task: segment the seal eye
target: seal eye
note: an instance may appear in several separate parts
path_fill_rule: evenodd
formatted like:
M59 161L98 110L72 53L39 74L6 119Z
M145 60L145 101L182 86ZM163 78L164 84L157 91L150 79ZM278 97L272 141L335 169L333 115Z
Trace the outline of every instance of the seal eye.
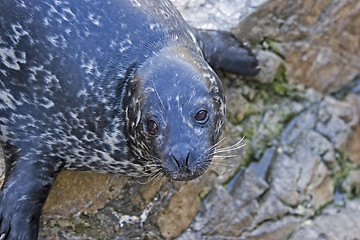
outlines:
M209 116L208 118L208 112L206 110L202 110L198 112L197 113L195 116L195 121L196 119L197 123L201 124L205 124L208 120Z
M150 135L155 135L158 131L158 127L157 123L153 120L148 120L146 125L148 133L152 134Z

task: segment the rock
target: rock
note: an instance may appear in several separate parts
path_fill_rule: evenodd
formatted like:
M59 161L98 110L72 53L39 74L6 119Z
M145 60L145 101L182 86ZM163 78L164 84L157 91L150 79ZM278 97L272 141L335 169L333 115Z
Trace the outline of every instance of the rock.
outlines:
M336 157L336 153L332 142L329 141L326 137L315 131L305 130L299 134L294 142L294 145L301 145L303 146L307 149L313 154L320 157L321 160L325 163L327 167L334 172L338 171L339 169L338 162L337 164Z
M200 205L200 200L198 196L201 189L196 181L192 181L182 186L174 195L170 200L167 207L159 214L157 221L157 225L159 226L161 235L167 239L171 239L179 235L182 231L186 230L188 226L196 214Z
M242 93L241 89L237 89L237 91L234 89L230 89L229 92L229 97L227 100L227 109L229 109L227 112L227 117L229 121L230 122L234 124L238 124L250 113L254 111L254 109L251 109L252 107L251 103L242 95Z
M258 162L254 162L254 161L250 163L249 168L251 170L260 178L264 180L265 180L267 176L268 170L271 164L273 159L274 159L275 153L276 152L275 148L268 148L264 153L260 161Z
M313 175L310 183L309 184L307 192L311 197L311 201L310 201L314 210L317 210L333 200L334 189L333 188L333 183L331 179L330 178L330 174L327 168L322 162L318 162L319 165L313 168Z
M279 200L289 206L295 206L299 203L300 197L297 184L297 180L300 176L300 166L296 162L296 160L284 154L280 153L274 161L272 165L272 170L269 175L269 182L271 182L271 188L274 192Z
M347 140L351 132L351 129L349 125L348 125L343 121L339 118L335 116L331 116L329 120L320 122L316 125L316 130L321 133L329 139L335 144L335 148L340 151L344 150L346 145Z
M280 219L284 217L289 214L291 214L295 211L292 208L282 202L278 197L273 189L270 189L269 191L265 193L260 202L261 203L259 209L255 218L253 222L253 226L257 226L265 222L266 221L271 221L275 219Z
M259 225L253 232L249 233L245 233L240 239L253 240L260 240L264 239L271 240L286 240L290 234L294 232L294 230L298 228L298 227L301 223L301 217L287 216L279 220L269 221L267 221Z
M307 207L311 207L315 210L319 209L322 206L329 202L333 199L333 186L331 181L329 177L330 173L325 165L320 160L320 156L313 153L307 148L302 145L298 145L295 150L294 156L293 156L296 162L295 168L297 168L299 172L299 176L296 181L297 181L297 191L302 194L300 200L307 202Z
M201 239L201 233L199 232L194 232L190 230L188 230L186 231L176 238L176 240L196 240Z
M358 239L360 231L360 212L356 212L348 210L343 210L338 213L330 215L323 215L316 218L312 221L308 221L297 231L290 237L290 240L301 240L305 239L309 240L328 239L326 240L349 239Z
M352 94L349 94L345 100L346 101L340 101L328 96L325 96L324 100L321 105L320 108L320 118L325 118L321 116L323 115L327 115L323 113L326 112L331 115L334 115L341 119L347 123L351 126L356 126L359 122L360 109L359 108L356 95Z
M235 27L237 23L241 21L241 19L253 12L262 4L267 0L258 0L240 1L224 0L220 1L212 0L188 0L184 1L178 0L171 0L177 8L182 14L183 18L193 26L204 29L229 30L234 27Z
M360 196L360 169L356 169L358 170L350 170L349 174L345 181L344 182L344 188L347 194L350 198L354 198Z
M315 140L307 145L306 146L307 140L301 140L313 134L304 132L299 135L298 141L294 147L294 154L290 157L284 154L279 153L276 159L273 160L272 170L270 174L269 178L272 183L271 189L274 190L279 199L286 204L290 206L295 206L304 201L308 202L306 207L310 207L316 210L333 199L333 187L330 178L330 173L325 165L321 161L321 157L322 153L321 148L317 147ZM319 135L313 135L321 138Z
M257 119L259 122L256 128L255 132L252 137L252 149L255 153L255 157L257 158L261 156L263 152L269 145L270 140L275 138L280 135L285 124L289 117L293 116L302 111L304 107L303 105L285 98L281 102L273 103L268 102L269 104L264 105L263 112ZM279 115L279 108L281 113Z
M309 130L314 128L317 121L317 113L319 109L319 108L318 104L314 104L297 116L290 121L290 122L281 133L281 141L283 145L292 145L292 144L299 136L304 130Z
M273 1L260 0L246 1L238 0L234 1L226 0L219 1L209 0L190 0L184 1L172 0L188 22L194 27L209 29L232 30L235 36L242 41L249 41L254 45L259 44L265 37L276 40L280 43L278 47L284 49L288 72L290 81L304 84L309 87L313 87L322 92L329 92L337 90L344 86L352 80L359 74L360 64L360 56L353 53L360 48L360 33L358 29L360 20L357 16L360 9L359 1L324 0L313 2L309 0L298 2L277 0Z
M285 63L283 61L279 56L272 52L268 51L259 51L257 52L257 56L259 63L259 65L261 69L259 73L253 79L261 83L272 83L275 79L278 73L280 65L284 65L282 66L285 67Z
M249 169L239 172L228 185L230 195L234 198L234 203L239 207L243 206L256 199L266 191L270 186L263 180L256 176L256 174Z
M342 151L345 149L347 141L352 131L351 127L356 126L356 124L359 120L358 115L358 111L354 105L347 102L341 102L334 99L330 97L326 97L320 106L319 115L319 121L316 126L316 130L326 136L330 141L334 143L336 149Z
M256 201L251 202L242 207L233 203L233 198L223 187L216 187L214 191L210 193L210 194L201 207L198 215L196 216L191 228L195 232L200 232L202 236L211 236L234 237L239 236L241 232L251 225L252 220L258 208L258 205Z
M64 171L59 174L43 209L43 213L47 218L58 217L63 217L80 212L94 213L99 209L103 208L104 206L110 199L115 197L121 193L121 189L125 184L127 179L114 176L93 173L79 172Z
M201 236L215 237L234 237L238 236L249 227L251 226L253 218L256 214L259 205L256 199L266 191L268 187L267 183L257 177L252 171L248 169L244 171L241 171L229 185L229 189L227 192L223 187L217 186L209 195L205 200L198 214L191 225L192 231L187 231L181 235L178 239L194 238L194 236L200 236L197 234L201 232Z
M347 149L351 160L357 164L358 165L360 165L360 127L360 123L355 129L351 136L352 137L348 139L347 144Z
M353 93L349 95L346 99L348 104L353 107L353 111L355 111L356 118L355 116L351 121L351 126L354 126L354 130L351 134L351 136L348 140L346 145L347 147L346 149L349 155L350 159L358 165L360 165L360 119L360 79L354 81L354 86L352 90Z
M349 2L338 0L325 0L314 2L309 0L299 2L275 0L277 1L268 1L257 8L257 10L242 19L238 26L232 32L240 39L249 41L253 43L260 43L264 37L277 40L285 50L285 57L288 69L288 76L290 81L302 83L309 87L313 87L322 92L329 92L337 90L344 86L352 80L358 75L360 67L360 56L352 53L360 48L360 32L357 30L359 23L358 13L360 9L360 5L359 1Z

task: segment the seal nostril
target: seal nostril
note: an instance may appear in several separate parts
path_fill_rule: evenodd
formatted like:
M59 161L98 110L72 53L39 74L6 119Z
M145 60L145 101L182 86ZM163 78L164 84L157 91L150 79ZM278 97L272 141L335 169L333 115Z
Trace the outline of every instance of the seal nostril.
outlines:
M185 164L186 167L189 168L189 161L190 151L187 155L186 159Z
M173 159L177 165L178 168L182 167L181 166L179 162L173 154L172 157Z
M194 167L195 167L193 163L193 152L191 146L188 144L177 144L171 148L168 161L169 167L175 171L183 172L191 172Z

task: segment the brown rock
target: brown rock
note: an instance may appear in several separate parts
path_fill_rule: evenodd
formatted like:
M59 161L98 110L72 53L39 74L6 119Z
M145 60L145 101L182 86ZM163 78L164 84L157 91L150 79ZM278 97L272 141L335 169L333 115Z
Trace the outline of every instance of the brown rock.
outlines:
M359 15L360 9L360 1L354 1L326 0L316 1L307 0L305 1L287 1L278 0L274 1L269 1L258 8L256 12L248 16L232 31L239 39L248 40L254 43L259 43L265 37L280 41L282 46L285 50L285 56L287 65L288 75L291 82L302 83L309 87L313 87L322 92L329 92L337 90L352 80L359 74L360 68L360 58L359 54L353 54L360 48L360 30L359 32L360 19Z
M347 147L348 149L348 153L350 157L350 159L359 165L360 165L360 125L358 125L354 131L351 137L348 141Z
M120 196L131 198L131 202L139 208L144 208L156 194L163 183L163 181L153 181L146 184L139 184L141 180L135 180L131 178L112 175L91 173L87 172L71 171L62 171L57 178L51 191L48 197L42 213L44 218L65 217L80 212L91 214L95 213L102 208L112 199L116 199ZM134 184L131 188L124 188L125 184Z
M69 171L62 171L57 178L43 209L43 213L46 217L63 216L68 216L75 213L80 212L94 213L105 205L111 197L114 197L119 194L121 188L126 182L127 178L122 178L115 176L85 172Z
M346 101L340 101L328 96L325 97L324 100L321 105L320 114L324 111L328 111L328 114L334 115L343 120L350 123L351 126L355 126L359 123L360 109L357 102L357 96L353 94L350 94L346 99Z
M200 200L198 196L201 189L201 185L196 181L192 181L183 184L181 188L177 191L171 199L168 205L158 216L157 223L160 229L161 234L167 239L173 238L177 236L187 228L192 220L195 216L199 208L200 204Z

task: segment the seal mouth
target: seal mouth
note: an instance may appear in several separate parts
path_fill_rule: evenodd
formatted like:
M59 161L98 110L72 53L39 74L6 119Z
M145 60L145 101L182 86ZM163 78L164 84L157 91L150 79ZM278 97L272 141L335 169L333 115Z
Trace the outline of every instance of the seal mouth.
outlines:
M170 178L171 180L180 181L189 181L194 179L197 178L203 174L203 172L200 173L190 174L191 175L187 174L176 174L171 176Z
M164 176L176 181L189 181L199 177L205 173L207 171L209 163L201 163L203 164L199 164L195 170L193 170L193 171L187 168L183 168L171 171L167 169L165 169L163 170Z

